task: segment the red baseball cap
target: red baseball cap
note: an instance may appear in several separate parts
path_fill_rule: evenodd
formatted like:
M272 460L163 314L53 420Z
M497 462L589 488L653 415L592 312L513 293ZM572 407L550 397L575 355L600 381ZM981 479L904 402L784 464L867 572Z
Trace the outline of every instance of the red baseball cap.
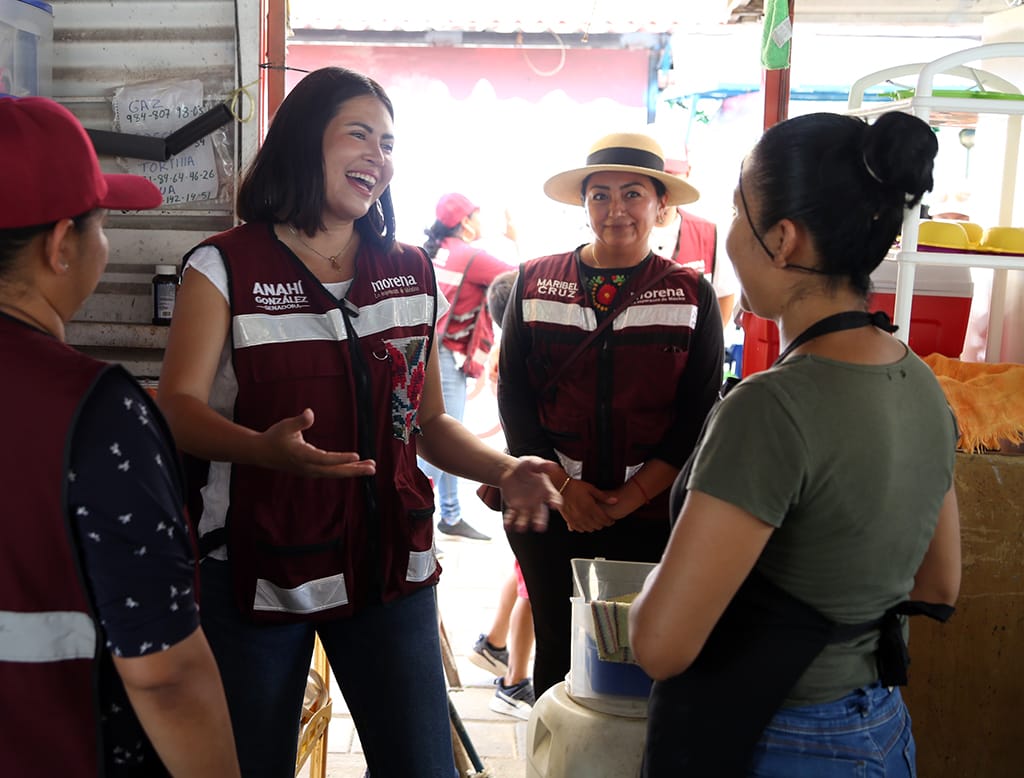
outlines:
M436 205L436 219L448 228L453 228L465 218L480 209L463 195L456 193L450 193L442 196Z
M47 98L25 97L21 98L0 98L0 175L5 180L0 189L0 230L49 224L65 218L73 218L98 208L117 210L139 210L157 208L162 202L160 191L147 179L140 176L102 173L92 142L77 118L63 106Z

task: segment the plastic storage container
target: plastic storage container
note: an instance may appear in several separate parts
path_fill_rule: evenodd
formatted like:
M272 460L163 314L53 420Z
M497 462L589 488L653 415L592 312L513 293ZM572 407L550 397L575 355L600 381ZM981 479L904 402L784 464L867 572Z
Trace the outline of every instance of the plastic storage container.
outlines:
M911 318L909 346L917 355L926 356L935 352L958 359L963 349L973 294L973 285L969 268L932 265L920 265L916 272ZM778 332L774 323L745 312L741 317L744 334L742 377L769 368L779 354ZM869 297L869 310L883 310L892 318L894 310L897 266L895 262L885 259L871 276L875 292Z
M573 559L572 563L577 596L572 598L572 654L567 689L571 697L581 704L596 710L620 716L641 717L646 715L646 701L652 681L638 665L632 663L604 661L598 654L593 617L590 603L595 600L605 600L639 592L655 564L597 559Z
M48 96L52 96L53 17L52 5L40 0L0 0L0 94Z
M527 726L527 778L635 778L640 775L647 724L645 718L626 718L597 711L579 704L571 698L563 684L555 684L537 700Z
M911 324L908 344L915 353L923 357L936 352L957 359L963 350L973 294L973 285L969 268L961 266L921 265L917 267L911 311ZM892 317L894 310L897 267L894 261L883 261L872 275L875 291L869 300L869 309L886 311Z

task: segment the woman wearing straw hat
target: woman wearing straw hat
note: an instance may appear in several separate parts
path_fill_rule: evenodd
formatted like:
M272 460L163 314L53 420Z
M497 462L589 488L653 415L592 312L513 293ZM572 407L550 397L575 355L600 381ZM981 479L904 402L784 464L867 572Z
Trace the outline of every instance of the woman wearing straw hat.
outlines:
M103 174L88 135L73 114L51 99L0 98L0 302L0 429L0 491L4 496L0 553L0 707L5 713L0 739L0 763L4 775L231 777L239 775L227 705L217 666L200 623L195 589L196 565L174 444L157 408L125 369L89 358L65 344L66 324L94 290L108 261L108 244L104 229L108 211L152 209L161 204L160 190L141 176Z
M633 132L607 135L593 145L584 165L553 176L543 187L551 199L585 207L594 240L566 253L534 259L523 266L503 325L498 396L499 410L511 454L533 454L558 462L561 468L552 478L564 504L544 533L508 533L530 593L536 632L534 683L538 695L563 678L569 669L572 579L570 560L577 556L653 562L659 559L669 536L667 491L691 450L721 382L723 359L722 325L713 287L699 274L649 251L648 240L661 208L695 201L700 194L681 178L664 172L664 154L653 138Z

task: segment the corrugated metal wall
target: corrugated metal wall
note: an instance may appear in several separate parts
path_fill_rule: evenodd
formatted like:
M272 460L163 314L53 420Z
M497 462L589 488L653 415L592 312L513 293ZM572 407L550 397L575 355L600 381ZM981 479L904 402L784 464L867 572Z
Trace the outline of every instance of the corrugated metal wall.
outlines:
M157 80L201 80L205 108L231 99L233 89L258 79L258 0L68 0L54 3L53 85L51 96L69 107L89 129L114 130L112 96L117 88ZM111 248L110 264L95 294L84 305L67 333L70 342L86 351L123 363L140 377L157 378L167 328L152 328L151 280L156 264L178 264L184 252L207 235L232 226L234 185L239 171L256 146L256 118L249 122L232 122L217 132L222 187L218 199L198 207L171 206L143 214L111 214L107 232ZM104 155L100 161L107 172L125 172L120 159ZM250 99L243 99L238 106L239 115L255 114ZM258 88L252 83L247 92L255 100Z

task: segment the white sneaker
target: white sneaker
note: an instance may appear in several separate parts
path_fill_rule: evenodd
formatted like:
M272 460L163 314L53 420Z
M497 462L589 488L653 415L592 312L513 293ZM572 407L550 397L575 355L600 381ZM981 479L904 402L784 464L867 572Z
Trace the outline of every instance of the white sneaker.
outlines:
M497 678L494 682L496 689L495 694L489 702L489 709L494 712L506 715L510 715L525 721L529 719L535 699L535 695L531 680L528 678L510 687L503 686L503 678Z

